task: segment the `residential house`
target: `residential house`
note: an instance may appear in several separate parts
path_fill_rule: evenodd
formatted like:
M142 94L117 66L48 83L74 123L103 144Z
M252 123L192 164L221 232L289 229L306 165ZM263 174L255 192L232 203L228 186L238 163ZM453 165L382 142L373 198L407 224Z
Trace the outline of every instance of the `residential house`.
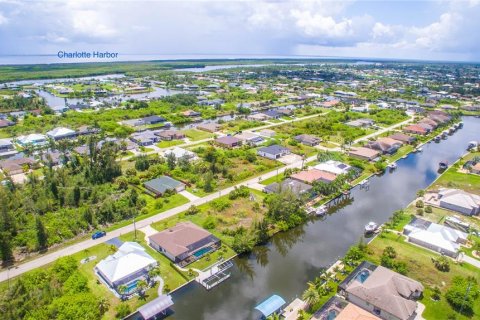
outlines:
M427 130L427 132L430 132L434 130L435 128L435 127L425 122L418 122L416 125L421 127Z
M248 132L243 132L240 134L235 135L235 137L241 140L242 140L243 143L254 146L258 146L259 145L265 141L264 138L261 137L255 134Z
M117 291L119 286L123 285L131 289L127 291L127 294L135 290L136 286L134 285L137 281L148 277L148 272L157 265L157 261L146 252L146 249L136 242L124 242L115 253L100 261L95 267L95 271L102 281L106 283L110 287Z
M257 154L260 156L270 159L275 160L280 158L291 153L290 149L287 148L279 145L270 145L272 146L263 147L257 150Z
M392 154L396 152L402 145L403 143L397 140L385 137L386 138L379 138L375 141L372 141L368 142L367 147L381 152L383 154Z
M277 133L273 130L269 129L264 129L258 132L261 136L262 136L270 138L274 137L276 134Z
M438 193L438 202L440 207L467 215L471 216L480 214L480 196L475 194L469 193L463 190L446 188L441 188Z
M58 127L46 133L46 135L50 138L56 140L67 139L76 137L76 135L77 135L75 131L68 128L62 127Z
M152 115L152 116L145 117L141 119L144 124L147 125L151 125L161 123L166 121L166 119L162 117L156 115Z
M164 152L164 155L167 156L170 154L172 154L174 155L176 159L185 158L189 160L191 160L195 159L196 155L194 152L179 147L175 147L173 148L168 150Z
M185 138L185 134L179 131L175 130L165 130L163 131L155 132L155 135L159 136L161 140L169 141L174 140L184 139Z
M202 256L219 248L221 244L221 241L209 232L190 222L181 222L173 227L149 236L149 243L151 247L160 252L173 262L181 265L185 265L196 260Z
M425 135L429 133L430 131L423 127L418 125L419 124L413 124L403 128L403 131L407 133L409 133L421 135Z
M468 234L464 232L444 225L440 225L420 218L414 218L408 225L404 227L403 233L408 237L408 241L444 255L454 258L458 256L462 244L466 244Z
M30 169L36 165L36 161L32 158L26 157L27 158L12 159L8 159L0 161L0 168L4 173L6 175L13 175L20 174L24 172L24 167L26 167Z
M256 113L254 114L250 114L247 118L248 120L253 121L264 121L270 119L270 117L263 113Z
M144 183L144 187L148 190L152 192L157 196L161 196L168 191L173 191L180 192L184 190L186 186L185 184L170 177L166 176L161 176L159 177Z
M405 144L411 144L415 142L417 140L416 137L413 137L406 134L400 133L396 133L391 135L387 138L390 138L401 142Z
M0 156L3 155L8 154L12 154L15 150L14 146L11 140L9 139L0 139Z
M284 108L281 108L277 109L277 112L279 113L283 116L291 116L295 113L294 112L292 109Z
M350 170L354 169L351 166L339 161L332 160L328 160L328 161L320 163L314 166L315 169L322 171L329 172L336 175L345 174L347 174Z
M366 160L371 161L377 158L380 154L379 152L375 150L370 148L360 147L352 147L349 151L348 153L350 157L357 158L362 160Z
M315 182L319 181L327 183L330 183L336 179L337 175L333 174L333 173L316 169L309 169L311 170L306 170L295 173L290 176L291 179L299 181L305 183L309 184L313 184Z
M471 167L471 173L478 174L480 175L480 162L477 163Z
M353 127L362 128L367 128L372 126L373 124L374 126L374 121L371 119L364 118L360 119L352 120L346 123L346 125Z
M157 135L152 131L148 130L141 132L135 133L130 136L130 140L136 143L137 145L142 146L149 146L154 144L160 141L160 137Z
M181 114L187 117L197 117L201 116L201 113L193 110L188 110L181 112Z
M87 135L96 134L100 133L100 129L91 127L84 125L86 126L82 126L77 129L77 134L80 135Z
M298 196L311 193L313 188L311 185L304 183L300 181L288 178L281 182L276 182L268 185L264 187L263 191L267 193L278 193L283 190L290 190Z
M196 128L199 130L205 131L213 133L220 131L221 127L221 125L216 123L207 123L203 124L199 124Z
M417 304L416 300L420 298L424 289L423 285L417 281L402 275L382 266L377 266L365 261L364 260L339 286L339 292L346 300L384 320L411 320L415 319L417 310Z
M47 138L45 135L39 134L28 134L30 135L21 136L16 139L17 143L24 147L29 145L36 146L41 146L47 144Z
M279 119L282 115L282 114L275 110L268 110L261 112L269 117L269 118L274 119Z
M243 141L233 136L224 136L214 140L214 142L215 144L225 148L233 148L241 145Z
M305 145L311 146L315 146L319 144L322 140L323 139L318 138L318 137L306 134L302 134L300 135L294 137L294 138L296 141Z
M380 318L369 312L359 307L352 303L348 303L346 307L341 310L335 318L335 320L380 320Z
M0 119L0 128L4 128L6 127L13 126L15 123L9 120L5 119Z

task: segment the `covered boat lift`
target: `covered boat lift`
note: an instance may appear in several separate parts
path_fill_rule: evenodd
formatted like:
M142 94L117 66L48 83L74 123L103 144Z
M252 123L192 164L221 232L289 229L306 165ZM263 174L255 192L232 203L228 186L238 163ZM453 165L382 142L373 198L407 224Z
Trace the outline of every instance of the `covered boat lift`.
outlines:
M279 313L279 312L286 303L286 301L281 297L277 295L273 295L255 307L255 309L261 312L263 316L262 319L264 319L274 313Z
M162 295L157 298L140 307L137 311L142 316L144 320L155 319L159 315L166 315L169 307L170 307L174 304L170 295Z

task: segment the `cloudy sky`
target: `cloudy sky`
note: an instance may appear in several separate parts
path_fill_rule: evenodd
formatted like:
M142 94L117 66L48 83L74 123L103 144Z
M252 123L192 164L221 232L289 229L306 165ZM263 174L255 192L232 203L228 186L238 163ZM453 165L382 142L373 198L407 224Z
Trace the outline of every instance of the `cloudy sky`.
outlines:
M0 0L0 55L56 54L59 50L72 51L107 51L119 52L120 56L131 54L152 54L160 57L209 55L218 56L327 56L480 61L480 0L420 1L405 0L397 1L386 0L318 1L272 0L250 1L121 1L32 1Z

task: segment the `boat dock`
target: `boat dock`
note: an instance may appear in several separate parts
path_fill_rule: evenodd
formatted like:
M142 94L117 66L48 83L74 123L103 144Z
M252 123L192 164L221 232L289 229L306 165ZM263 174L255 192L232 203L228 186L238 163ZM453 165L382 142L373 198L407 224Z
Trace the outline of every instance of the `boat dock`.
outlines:
M221 262L213 266L205 271L201 271L198 276L195 280L208 290L216 286L226 280L231 276L230 270L233 266L233 262L230 260L226 260L228 261Z

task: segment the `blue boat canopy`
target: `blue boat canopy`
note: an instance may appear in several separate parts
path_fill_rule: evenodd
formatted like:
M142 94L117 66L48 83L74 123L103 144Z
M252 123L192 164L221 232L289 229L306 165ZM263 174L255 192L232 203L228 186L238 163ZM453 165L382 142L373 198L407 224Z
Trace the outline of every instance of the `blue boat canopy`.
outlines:
M272 295L272 296L255 307L255 309L259 311L266 317L281 309L283 305L287 304L286 303L284 299L277 295Z

